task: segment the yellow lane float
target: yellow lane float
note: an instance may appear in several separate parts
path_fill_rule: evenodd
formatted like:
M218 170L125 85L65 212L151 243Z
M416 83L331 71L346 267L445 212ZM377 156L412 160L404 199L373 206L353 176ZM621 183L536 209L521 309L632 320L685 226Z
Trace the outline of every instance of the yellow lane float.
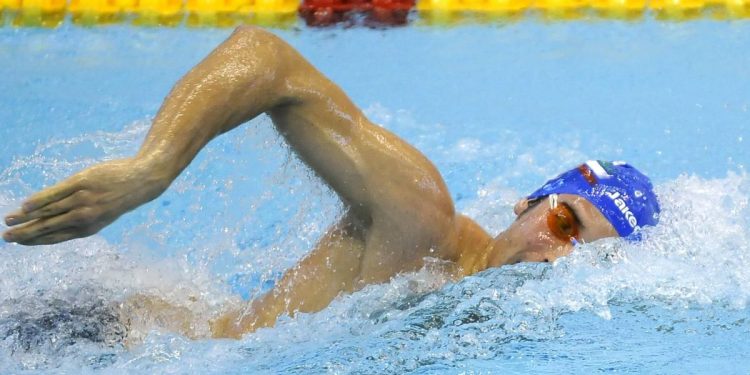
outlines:
M31 26L54 27L60 25L69 13L74 24L92 25L130 20L136 25L175 26L185 22L190 26L230 26L240 23L259 24L269 26L292 26L297 24L301 0L0 0L0 9L4 10L1 21L12 20L13 26ZM545 18L562 20L589 17L632 19L642 18L646 14L652 14L656 19L685 20L701 17L710 17L718 19L737 19L750 17L750 0L417 0L415 7L413 0L402 12L416 9L419 13L419 22L430 24L454 24L474 22L504 22L517 20L530 15L539 14ZM377 8L393 0L306 0L321 6L328 4L333 7L356 3L362 9Z
M66 6L66 0L6 0L4 4L6 8L15 12L15 17L13 17L13 24L16 26L33 26L54 27L59 25L64 21Z

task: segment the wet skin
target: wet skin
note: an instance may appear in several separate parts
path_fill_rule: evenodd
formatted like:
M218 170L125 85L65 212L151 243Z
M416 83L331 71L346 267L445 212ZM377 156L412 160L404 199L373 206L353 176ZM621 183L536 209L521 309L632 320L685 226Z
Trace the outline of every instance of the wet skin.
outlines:
M385 282L395 275L420 269L426 256L455 262L465 276L485 269L525 261L551 261L572 251L572 244L551 234L547 221L550 207L542 202L529 208L529 201L521 200L515 208L518 219L506 230L493 238L473 220L455 212L453 201L439 172L423 154L389 131L370 122L341 89L325 77L283 40L259 28L241 27L179 81L165 99L140 150L134 157L97 164L26 199L21 208L5 217L10 229L2 235L6 241L27 245L51 244L92 235L125 213L159 196L211 139L263 113L270 115L276 128L297 155L339 196L347 209L338 223L334 224L305 258L285 273L272 291L244 306L228 306L227 312L211 322L214 337L238 337L243 333L274 324L279 315L318 311L326 307L338 294L353 292L368 284ZM580 220L580 240L587 242L617 235L613 228L588 201L573 195L560 195L559 202L568 204Z

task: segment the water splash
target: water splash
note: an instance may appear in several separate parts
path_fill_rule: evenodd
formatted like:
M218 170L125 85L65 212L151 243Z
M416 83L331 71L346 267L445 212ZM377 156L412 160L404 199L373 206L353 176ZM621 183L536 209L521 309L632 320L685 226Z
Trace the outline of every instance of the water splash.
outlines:
M225 303L239 304L236 291L250 297L258 294L310 248L317 237L340 212L341 205L281 145L267 121L260 120L240 135L213 143L163 197L125 218L120 230L39 249L3 244L0 270L0 368L59 371L83 367L108 372L157 372L199 369L204 373L259 372L401 373L455 371L488 363L515 364L545 357L572 360L560 346L591 345L596 332L586 325L605 330L629 322L624 334L648 329L662 335L695 332L717 335L748 331L747 311L750 298L748 208L749 183L746 173L728 173L725 178L709 179L686 175L656 185L663 209L661 226L645 230L645 241L636 244L613 238L581 246L570 256L551 264L524 264L489 270L453 283L437 262L418 272L338 298L323 312L281 318L275 328L261 330L239 341L191 340L160 328L158 322L144 322L137 333L143 342L127 350L120 340L122 329L111 308L135 293L159 297L195 313L198 334L207 334L206 319ZM470 189L467 182L457 207L496 233L513 221L512 205L522 194L512 186L516 178L543 179L557 172L559 165L522 155L497 163L502 144L520 137L508 132L492 140L461 138L444 148L437 147L438 137L422 137L415 142L430 150L447 175L480 183ZM146 122L137 122L116 133L101 132L40 145L32 155L18 158L0 174L0 212L9 212L25 194L99 160L129 155L146 132ZM520 176L490 172L500 164L533 166ZM423 128L403 112L389 126ZM575 147L562 158L572 164L587 156ZM563 148L544 143L528 149L544 148L546 153L559 155Z
M309 347L335 348L336 355L325 355L304 369L291 369L297 373L312 371L383 373L401 373L420 369L434 371L461 368L461 364L477 360L511 361L535 354L526 352L537 346L577 339L578 334L566 330L567 320L593 313L602 325L630 317L634 312L648 322L636 322L644 327L654 322L657 332L692 331L696 327L710 335L723 330L747 330L747 296L750 286L747 274L747 228L742 226L747 208L747 176L731 174L724 179L706 180L691 176L684 176L658 187L664 210L664 225L648 230L646 240L642 244L612 239L582 246L571 255L552 264L524 264L489 270L442 288L423 272L399 277L386 285L372 286L354 295L341 298L323 312L280 322L276 329L260 332L244 341L249 360L281 366L274 358L293 358L320 352ZM287 344L282 355L271 351ZM243 369L255 371L261 368L245 365ZM701 216L692 214L699 209L706 210ZM727 213L726 203L737 209ZM314 339L309 337L309 332L317 332ZM294 345L303 345L305 349L294 349Z

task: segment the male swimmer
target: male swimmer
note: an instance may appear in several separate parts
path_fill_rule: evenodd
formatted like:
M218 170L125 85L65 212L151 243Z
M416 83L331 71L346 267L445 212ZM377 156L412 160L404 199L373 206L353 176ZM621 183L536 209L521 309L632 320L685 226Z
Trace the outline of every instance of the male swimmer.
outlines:
M179 81L163 103L140 150L134 157L100 163L28 198L19 210L5 217L9 229L2 237L7 241L27 245L51 244L94 234L126 212L158 197L211 139L263 113L270 115L275 127L299 158L336 192L345 205L346 213L333 225L305 258L285 273L270 292L244 306L237 306L211 323L214 337L237 337L246 332L273 325L279 315L318 311L326 307L338 294L354 292L368 284L388 282L395 275L420 269L426 256L454 262L465 276L488 268L525 261L552 261L571 252L575 244L615 236L636 238L641 227L658 223L659 205L648 178L627 164L590 161L557 177L515 205L517 218L508 229L493 238L470 218L457 213L441 175L425 156L394 134L370 122L341 89L325 77L288 44L272 34L257 28L241 27Z

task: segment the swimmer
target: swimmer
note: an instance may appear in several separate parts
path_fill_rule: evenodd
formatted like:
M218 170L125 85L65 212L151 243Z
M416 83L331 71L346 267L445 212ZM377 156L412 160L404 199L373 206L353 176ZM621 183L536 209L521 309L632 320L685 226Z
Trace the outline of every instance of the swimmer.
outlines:
M658 223L659 206L648 178L626 163L590 161L553 179L515 205L516 220L503 232L493 237L471 219L456 212L449 192L437 168L420 152L389 131L370 122L341 89L322 74L289 45L269 32L254 27L240 27L177 83L162 104L139 151L133 157L99 163L29 197L18 210L4 218L10 228L2 236L7 241L27 245L51 244L92 235L125 213L159 196L210 140L265 112L296 155L340 197L346 210L339 222L332 225L306 257L286 272L271 291L244 306L234 306L211 323L212 336L239 338L242 334L273 325L280 315L320 311L341 293L352 293L369 284L387 282L398 274L420 270L428 256L456 263L461 275L470 275L485 269L520 262L548 262L571 253L576 243L586 243L607 237L638 238L640 228Z

